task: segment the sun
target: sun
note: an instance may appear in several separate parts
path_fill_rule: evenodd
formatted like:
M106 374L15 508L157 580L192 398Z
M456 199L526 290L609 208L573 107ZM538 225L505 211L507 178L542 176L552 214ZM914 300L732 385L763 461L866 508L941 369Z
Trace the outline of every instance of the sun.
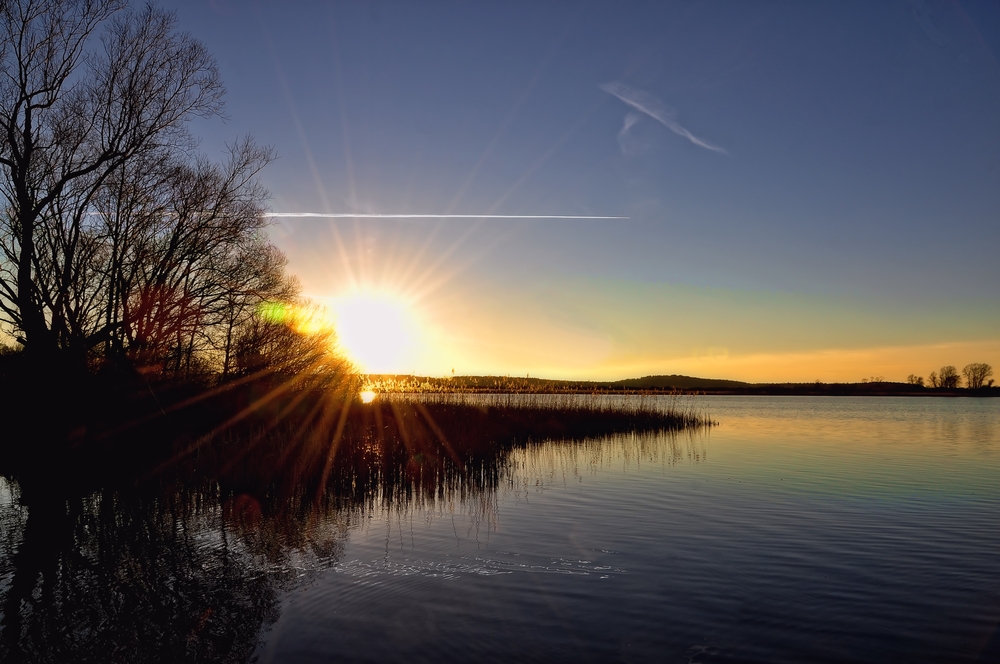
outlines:
M404 299L389 293L373 291L359 291L329 301L333 313L338 348L364 373L407 373L417 351L418 327L412 309Z

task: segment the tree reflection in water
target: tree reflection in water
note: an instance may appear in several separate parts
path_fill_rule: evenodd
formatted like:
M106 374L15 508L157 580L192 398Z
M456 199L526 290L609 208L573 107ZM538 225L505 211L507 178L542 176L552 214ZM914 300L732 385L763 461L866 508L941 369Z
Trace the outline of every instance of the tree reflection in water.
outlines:
M22 488L20 499L27 507L5 503L3 554L3 626L0 658L4 661L245 661L253 649L260 629L276 619L277 594L293 579L289 559L297 550L334 561L346 536L346 529L327 529L305 534L306 522L263 516L260 509L237 498L225 498L216 485L166 487L160 492L104 489L88 496L63 499L33 495L31 486Z

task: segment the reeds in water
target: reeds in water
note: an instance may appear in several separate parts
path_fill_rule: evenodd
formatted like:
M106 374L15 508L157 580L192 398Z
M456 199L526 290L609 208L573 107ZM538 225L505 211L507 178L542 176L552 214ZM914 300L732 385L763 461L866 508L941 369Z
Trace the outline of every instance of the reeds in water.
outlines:
M712 425L711 418L696 409L693 402L682 395L594 395L398 393L382 394L371 403L325 399L321 391L304 399L282 424L263 419L249 422L201 445L187 461L229 485L262 492L282 485L288 491L366 501L376 494L387 500L420 494L432 499L443 492L463 494L495 487L511 451L548 441L580 441L627 433L670 432Z
M675 430L714 425L709 415L697 407L690 396L680 393L597 393L589 394L567 393L538 393L402 392L390 392L378 395L381 401L391 403L418 403L425 406L471 408L488 412L498 419L531 420L536 418L551 422L556 419L569 429L578 430L587 427L594 427L594 435L631 430Z

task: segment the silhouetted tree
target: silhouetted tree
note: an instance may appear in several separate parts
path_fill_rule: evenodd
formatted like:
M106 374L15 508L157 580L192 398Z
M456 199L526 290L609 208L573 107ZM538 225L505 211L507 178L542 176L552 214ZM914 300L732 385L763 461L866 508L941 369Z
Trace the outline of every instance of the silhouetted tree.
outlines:
M354 372L348 362L334 350L334 337L332 329L323 319L323 311L294 297L287 297L280 301L262 303L238 331L233 344L234 370L235 375L249 375L262 372L286 376L296 376L314 385L341 381L345 374ZM293 282L286 287L285 295L298 294L298 284Z
M923 387L924 385L924 378L921 376L917 376L911 373L907 378L907 383L913 385ZM931 375L936 379L936 373Z
M226 368L226 335L246 318L239 313L251 302L279 297L285 259L263 236L263 203L266 193L253 178L270 159L270 153L245 140L233 146L228 164L216 165L202 160L192 164L160 163L165 173L154 183L144 183L148 169L133 175L123 170L113 189L99 197L94 234L107 238L105 252L110 255L96 270L91 283L102 290L91 298L100 303L101 324L112 327L105 349L106 355L127 355L132 361L178 373L188 370L195 356L221 352L223 372ZM140 183L127 183L128 176L140 179Z
M111 332L107 325L91 329L80 320L94 305L84 286L92 276L92 265L104 249L89 227L96 197L112 176L131 163L192 147L183 123L191 117L217 114L221 109L222 86L213 59L199 42L174 30L174 16L149 6L133 12L123 0L8 0L0 5L0 191L8 203L1 234L3 264L0 273L0 307L31 356L46 356L65 349L81 350L101 341ZM103 27L99 45L90 38Z
M285 276L283 269L288 260L275 247L267 245L247 247L241 254L234 256L235 262L229 272L233 278L236 288L227 289L223 306L223 320L217 344L222 354L222 379L227 378L233 370L235 345L238 338L246 335L249 327L253 326L261 308L268 302L291 302L300 298L298 282Z
M973 363L965 366L962 371L969 389L980 389L985 386L991 386L993 381L986 382L993 374L992 368L989 364L983 363Z
M937 377L939 386L948 389L953 389L957 388L960 380L960 377L956 369L953 365L947 365L940 369Z
M8 205L0 221L0 315L35 362L63 354L79 365L95 359L99 348L105 361L123 360L174 376L212 370L227 376L233 371L236 345L287 334L270 325L264 335L256 313L265 302L298 302L298 289L284 276L285 258L264 235L266 192L256 178L273 155L247 137L230 146L228 161L219 164L191 155L194 142L184 127L191 117L218 115L223 91L214 61L200 43L174 30L174 16L149 6L133 11L124 0L14 0L0 4L0 190ZM332 346L329 329L325 339L306 342L301 334L271 345L287 355L311 343ZM288 357L276 363L286 368L294 364ZM101 31L100 45L90 38Z

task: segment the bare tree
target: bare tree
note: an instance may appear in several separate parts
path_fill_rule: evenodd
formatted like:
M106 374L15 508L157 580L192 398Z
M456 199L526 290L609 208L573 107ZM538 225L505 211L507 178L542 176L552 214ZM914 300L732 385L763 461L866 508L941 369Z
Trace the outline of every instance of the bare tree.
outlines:
M83 331L75 314L93 306L79 285L90 281L89 267L101 250L87 228L96 195L117 171L156 152L182 151L193 145L183 125L189 117L219 114L223 89L213 59L199 42L174 30L174 16L149 6L133 12L123 0L8 0L0 4L0 190L9 207L2 228L2 266L0 270L0 309L15 329L29 354L41 356L102 341L110 330L103 328ZM99 47L91 38L103 27Z
M234 263L228 271L234 286L224 291L221 313L222 318L215 344L221 354L221 376L224 381L233 372L237 341L247 335L247 330L257 324L256 318L262 306L269 302L291 302L299 299L298 282L286 277L283 270L287 260L274 246L261 244L245 247L233 257Z
M989 364L983 363L973 363L965 366L962 371L969 389L980 389L986 386L992 386L993 380L986 381L994 374L992 368Z
M345 375L353 372L347 361L336 352L332 327L322 323L322 313L317 307L301 301L265 302L240 329L234 344L235 372L238 376L265 372L285 377L294 376L300 384L322 385L334 382L340 383ZM297 283L290 286L297 291Z
M937 380L940 387L948 389L954 389L958 387L960 379L960 377L956 369L953 365L948 365L943 367L939 370Z
M261 307L267 302L306 311L296 283L284 274L286 259L265 235L267 193L259 183L258 174L273 155L247 137L234 143L224 164L198 157L185 126L190 117L220 114L222 89L214 62L199 42L174 30L174 16L151 7L133 11L124 0L0 0L0 194L6 198L6 214L0 217L0 320L16 333L28 359L37 364L63 355L76 364L123 361L146 372L185 377L203 371L246 374L259 367L282 374L305 372L312 376L341 375L347 366L333 352L331 328L308 332L261 318Z
M918 376L914 374L910 374L907 378L907 383L911 385L922 387L924 386L924 379L922 376ZM931 375L936 379L936 373Z
M132 359L144 364L163 364L176 373L190 363L196 351L215 348L217 335L213 328L225 324L238 293L256 291L259 298L274 297L285 260L262 233L264 224L263 208L266 192L255 182L256 173L270 160L270 153L245 140L233 147L230 161L221 167L202 160L192 164L175 164L153 197L148 190L130 186L124 188L126 197L139 190L138 203L112 195L101 202L108 212L103 216L104 234L117 237L118 254L114 262L114 287L104 308L114 308L121 326L117 346L128 350ZM126 210L131 217L122 220L117 211Z

